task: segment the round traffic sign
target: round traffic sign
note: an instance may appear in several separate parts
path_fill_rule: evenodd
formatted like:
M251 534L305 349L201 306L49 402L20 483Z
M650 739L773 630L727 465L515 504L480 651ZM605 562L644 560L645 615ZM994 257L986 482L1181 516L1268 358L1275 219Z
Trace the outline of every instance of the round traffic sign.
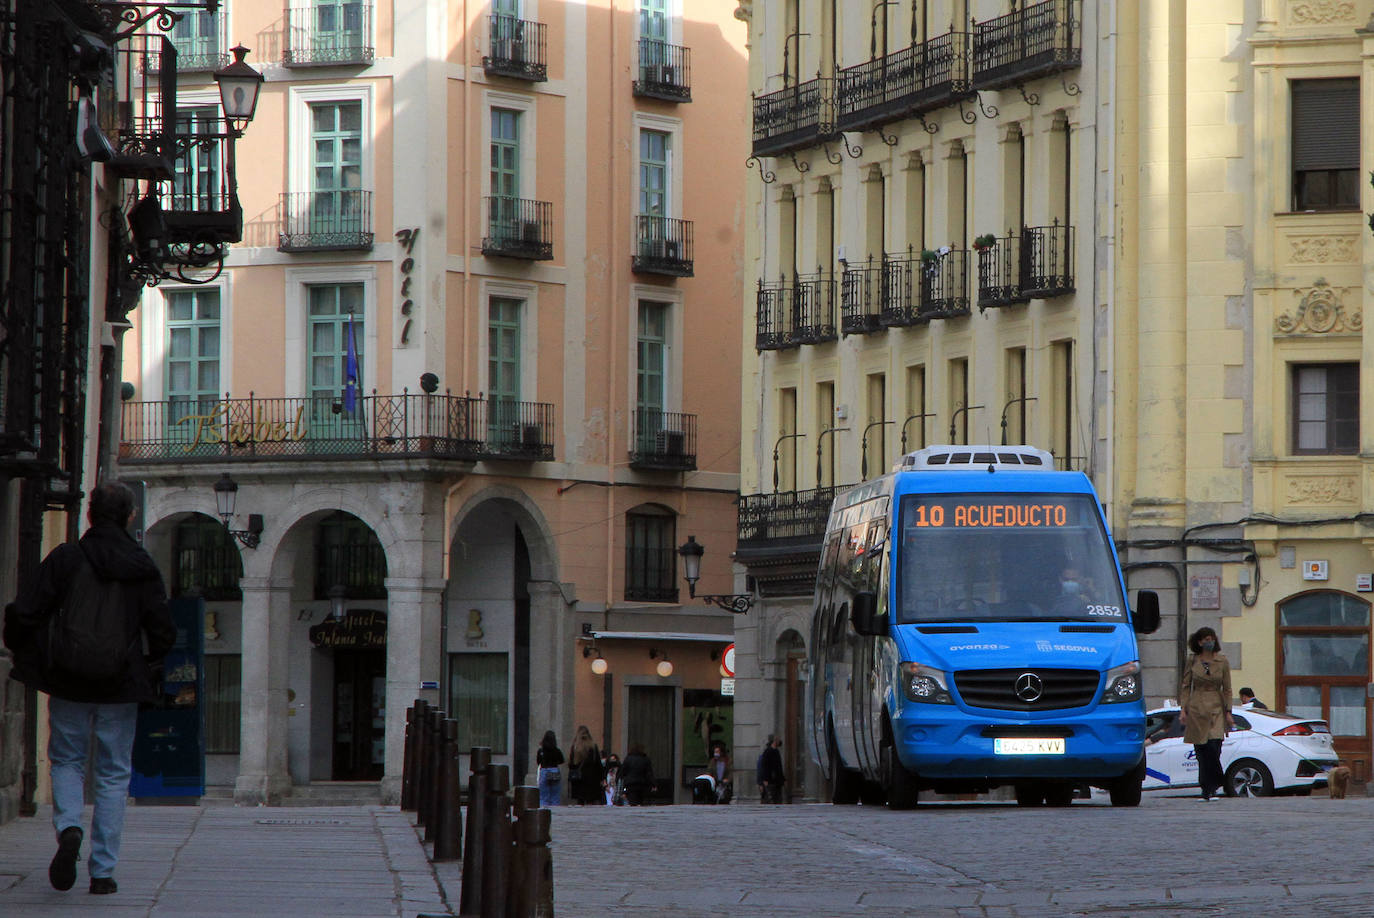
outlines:
M730 643L725 649L722 655L721 672L727 678L735 677L735 643Z

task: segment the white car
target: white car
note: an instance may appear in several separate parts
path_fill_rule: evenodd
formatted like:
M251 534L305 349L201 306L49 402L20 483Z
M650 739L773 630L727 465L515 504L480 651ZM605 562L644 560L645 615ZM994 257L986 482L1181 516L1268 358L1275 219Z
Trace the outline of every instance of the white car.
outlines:
M1254 708L1236 706L1231 708L1236 728L1225 736L1220 760L1225 773L1224 792L1228 795L1265 796L1277 793L1305 794L1326 784L1326 771L1338 763L1329 728L1325 721ZM1145 791L1198 787L1198 764L1193 746L1183 742L1184 727L1179 721L1179 707L1175 704L1152 710L1147 715L1146 777L1142 787Z

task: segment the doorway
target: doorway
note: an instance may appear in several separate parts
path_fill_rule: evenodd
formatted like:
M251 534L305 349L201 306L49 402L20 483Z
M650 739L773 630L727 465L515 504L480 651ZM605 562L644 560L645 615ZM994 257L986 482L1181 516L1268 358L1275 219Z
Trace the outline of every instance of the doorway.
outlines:
M628 689L627 720L627 751L637 743L642 745L649 758L654 778L649 800L659 803L671 803L674 797L676 744L674 735L676 690L674 686L642 685L630 685Z
M334 654L332 779L338 781L376 781L383 777L385 745L385 650L335 649Z

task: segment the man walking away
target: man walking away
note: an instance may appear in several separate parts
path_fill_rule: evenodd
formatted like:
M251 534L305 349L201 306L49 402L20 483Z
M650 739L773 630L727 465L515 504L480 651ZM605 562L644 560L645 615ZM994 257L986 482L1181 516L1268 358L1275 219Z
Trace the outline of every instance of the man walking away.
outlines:
M90 894L110 894L118 890L113 875L118 859L131 771L132 750L139 703L156 701L154 672L174 644L176 631L168 611L164 582L154 560L126 530L133 514L133 493L120 482L97 485L89 499L89 528L77 543L58 545L41 564L33 587L7 608L3 638L15 659L12 677L49 695L49 753L57 848L48 871L53 888L66 891L74 885L81 845L85 771L93 735L94 801L89 862Z
M783 788L785 781L785 773L781 753L782 740L770 734L767 744L760 756L759 768L762 803L782 804L783 799Z

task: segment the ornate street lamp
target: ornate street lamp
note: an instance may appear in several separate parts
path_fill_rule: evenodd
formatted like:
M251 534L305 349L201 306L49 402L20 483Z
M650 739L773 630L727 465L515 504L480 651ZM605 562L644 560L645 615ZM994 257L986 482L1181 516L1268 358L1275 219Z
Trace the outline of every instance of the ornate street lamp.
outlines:
M754 604L755 598L752 593L746 594L706 594L697 598L695 591L695 585L700 576L701 560L705 550L703 546L695 540L694 535L689 535L687 541L676 550L683 560L684 576L689 588L689 597L701 599L704 603L714 605L736 614L745 614Z
M259 546L260 536L264 529L264 522L261 514L250 514L248 518L248 528L244 530L234 530L231 524L234 516L238 486L228 472L224 472L219 480L213 486L216 498L217 511L227 532L247 548L255 548Z
M233 62L212 74L219 87L226 125L231 136L237 139L253 119L261 86L264 81L264 76L245 62L244 58L251 50L240 44L231 49L235 58Z

